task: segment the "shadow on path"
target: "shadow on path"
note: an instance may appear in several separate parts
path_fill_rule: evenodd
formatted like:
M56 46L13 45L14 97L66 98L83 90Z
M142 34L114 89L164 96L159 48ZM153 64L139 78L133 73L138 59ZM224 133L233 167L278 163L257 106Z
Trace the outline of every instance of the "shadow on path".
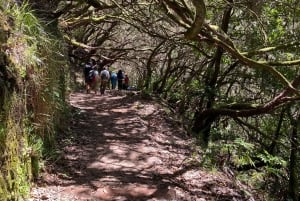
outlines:
M60 135L58 141L62 157L53 164L52 172L45 173L43 178L44 186L44 192L40 194L42 187L37 188L33 198L28 201L44 200L115 201L177 200L181 201L236 200L246 200L242 192L233 185L231 180L221 175L204 172L192 166L188 166L184 163L191 153L190 147L191 143L186 137L185 133L166 113L155 101L141 99L137 96L120 96L108 94L104 96L80 93L73 93L70 97L70 103L74 110L74 116L70 123L70 132Z
M62 137L60 146L63 152L64 158L57 163L56 171L60 171L59 176L56 180L48 181L48 185L60 185L64 192L76 195L78 199L105 200L136 200L175 199L176 195L174 188L177 184L171 181L171 176L181 165L189 151L186 140L181 138L185 134L165 121L166 113L153 102L140 100L137 96L114 96L108 95L104 96L89 94L75 93L70 96L70 102L76 112L72 123L70 135Z

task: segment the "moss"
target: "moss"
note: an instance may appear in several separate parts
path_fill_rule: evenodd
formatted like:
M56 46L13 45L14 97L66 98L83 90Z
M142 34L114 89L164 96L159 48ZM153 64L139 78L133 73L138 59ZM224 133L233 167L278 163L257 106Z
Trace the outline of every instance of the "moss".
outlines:
M39 20L25 6L19 7L12 2L13 9L6 8L5 13L0 8L0 39L1 43L0 52L0 91L1 93L0 100L0 195L1 201L21 200L29 194L30 186L32 179L39 177L40 167L43 151L54 147L54 142L56 129L61 125L65 104L64 100L66 95L67 79L65 56L62 43L56 40L55 36L50 37L45 31ZM9 17L10 23L6 21ZM13 27L8 27L9 23ZM56 75L60 75L58 80ZM13 80L15 84L10 84ZM9 54L6 52L9 48Z
M19 200L24 195L28 195L30 188L28 180L29 179L28 175L31 175L29 167L29 162L27 152L28 148L28 144L26 138L26 134L22 130L22 121L17 121L23 118L21 114L16 120L14 112L9 111L7 115L6 124L2 125L4 127L1 134L3 136L1 142L5 147L4 151L3 164L1 167L1 172L3 179L1 182L1 190L7 199L8 200ZM22 103L14 95L10 103L11 108L16 108Z

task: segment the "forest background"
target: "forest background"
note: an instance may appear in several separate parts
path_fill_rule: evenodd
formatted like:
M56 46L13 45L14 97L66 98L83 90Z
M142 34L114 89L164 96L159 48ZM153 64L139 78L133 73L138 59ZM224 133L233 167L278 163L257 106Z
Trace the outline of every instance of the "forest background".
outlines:
M295 0L272 1L268 0L216 0L212 1L192 0L115 1L85 0L64 1L56 0L49 1L43 0L0 0L0 152L0 197L4 200L21 200L29 194L30 182L37 178L43 162L56 156L55 147L55 135L64 131L70 111L66 100L70 91L79 87L74 81L82 71L82 64L92 58L96 59L100 67L109 65L112 70L124 69L131 76L131 84L136 86L145 95L157 96L166 102L170 110L176 114L192 137L196 138L198 148L196 160L200 168L215 168L221 171L230 169L241 182L247 183L254 190L264 191L269 200L299 200L300 185L299 146L300 129L299 90L300 81L299 56L300 2Z

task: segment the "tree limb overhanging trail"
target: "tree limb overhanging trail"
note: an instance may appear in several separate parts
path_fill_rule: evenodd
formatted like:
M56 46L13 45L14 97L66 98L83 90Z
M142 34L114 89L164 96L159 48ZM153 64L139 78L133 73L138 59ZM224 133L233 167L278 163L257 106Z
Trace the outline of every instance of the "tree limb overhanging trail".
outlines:
M299 42L294 42L276 47L262 49L258 51L254 51L247 53L242 53L235 47L233 42L227 34L219 27L205 22L205 18L206 10L204 1L192 1L195 9L195 14L193 24L190 19L191 18L190 13L188 8L183 8L178 2L174 1L164 0L163 4L168 15L180 26L187 28L185 35L186 39L201 42L203 37L208 38L212 44L222 48L229 53L235 58L247 66L258 70L262 70L270 73L279 81L285 86L289 88L298 96L300 96L300 91L293 87L291 83L282 73L277 70L271 65L274 64L274 66L283 65L295 65L299 64L299 60L292 61L278 62L265 62L257 61L245 56L250 55L264 51L276 50L284 48L284 47L299 46Z
M232 41L229 42L231 43L227 43L227 42L229 38L225 35L220 34L217 30L219 29L214 26L213 26L206 24L205 26L206 28L214 33L214 35L210 36L213 41L218 45L220 46L228 52L234 57L240 60L240 62L246 65L251 68L257 69L258 70L262 70L266 71L270 73L279 81L285 86L286 86L290 89L298 96L300 96L300 91L295 88L292 85L285 76L273 67L268 65L265 63L259 62L244 56L234 47ZM295 63L294 61L295 65L299 63L298 59Z
M34 189L31 201L44 200L100 200L128 201L189 200L270 200L274 199L298 201L300 189L300 168L296 165L300 158L299 142L300 100L300 22L299 1L295 1L247 0L242 1L166 0L142 1L106 0L54 1L38 0L8 0L0 2L0 39L1 43L0 58L0 197L3 201L24 199L31 187L31 182L43 185ZM129 89L142 91L109 91L103 96L88 94L71 91L81 89L86 83L87 65L90 61L96 70L106 69L113 73L122 70L129 78ZM214 175L203 168L214 168ZM190 130L188 138L183 128Z
M191 40L192 39L196 38L197 36L200 32L204 23L205 19L206 11L205 4L203 0L193 0L192 2L195 8L195 12L194 21L190 28L186 31L185 36L186 38Z
M74 111L74 116L71 122L70 132L59 136L59 147L64 155L52 165L52 173L44 173L43 182L46 186L33 189L32 197L36 198L29 201L35 201L40 199L55 200L59 199L83 201L88 199L97 200L128 200L132 201L143 200L196 200L200 198L212 199L216 196L223 200L228 198L241 201L252 197L243 195L243 187L234 185L232 180L220 172L212 174L201 170L189 161L194 160L189 157L192 153L190 148L192 142L186 138L185 133L155 100L143 100L138 95L130 96L111 95L99 96L89 94L75 93L70 96L70 101ZM216 186L208 191L207 186Z

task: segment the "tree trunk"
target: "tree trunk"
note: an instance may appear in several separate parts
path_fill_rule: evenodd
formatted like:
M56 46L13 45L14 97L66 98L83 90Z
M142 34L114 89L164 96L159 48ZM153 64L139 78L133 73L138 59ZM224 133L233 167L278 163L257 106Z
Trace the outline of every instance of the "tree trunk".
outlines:
M284 116L286 108L283 108L280 114L279 120L277 126L276 130L272 139L272 143L270 145L268 149L268 152L273 155L275 154L275 148L276 146L281 133L280 131L281 129L284 118Z
M218 48L215 54L214 59L212 65L214 68L212 73L208 73L208 83L206 84L207 88L207 90L205 94L207 94L208 98L207 99L206 109L209 109L213 107L215 100L217 88L218 78L220 73L221 63L221 59L223 54L223 50L222 48ZM200 111L196 111L194 117L194 125L193 123L192 131L199 135L203 141L204 145L207 145L209 140L211 127L216 118L217 117L213 115L209 116L202 116ZM231 15L231 12L232 8L230 5L224 12L221 26L222 30L226 33L228 30L228 26Z
M144 76L144 81L145 79L144 86L143 84L144 89L149 90L150 88L150 86L152 78L152 61L153 59L156 55L160 48L165 42L166 41L161 41L163 42L159 43L157 47L155 47L155 48L152 52L148 59L146 66L146 68L145 72L143 76Z
M294 118L291 120L292 124L291 143L290 161L289 168L289 190L288 188L289 194L289 198L294 201L298 201L299 199L299 178L299 168L297 164L297 162L299 159L299 138L300 118L300 114L298 114L298 117Z

